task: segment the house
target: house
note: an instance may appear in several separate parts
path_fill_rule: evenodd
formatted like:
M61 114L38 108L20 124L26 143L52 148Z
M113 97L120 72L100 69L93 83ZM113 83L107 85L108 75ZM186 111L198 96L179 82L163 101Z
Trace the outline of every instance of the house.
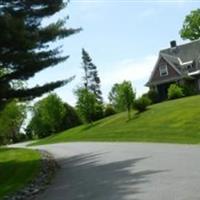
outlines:
M170 85L171 84L176 83L181 85L185 85L191 88L197 92L200 92L200 39L195 41L181 45L177 45L175 40L170 42L170 48L165 49L160 51L159 54L158 59L152 72L149 80L146 85L152 90L157 91L159 96L160 101L161 101L167 98L167 91Z

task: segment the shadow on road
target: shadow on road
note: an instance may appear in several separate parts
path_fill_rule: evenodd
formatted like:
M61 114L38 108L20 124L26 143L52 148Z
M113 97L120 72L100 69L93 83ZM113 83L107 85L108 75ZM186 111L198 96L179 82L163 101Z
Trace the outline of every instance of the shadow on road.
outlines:
M147 158L144 157L140 158L102 164L97 160L104 155L100 154L83 154L81 155L75 156L65 160L61 160L62 168L58 174L54 183L50 188L49 193L48 190L41 199L46 200L46 199L51 200L111 200L125 200L129 199L134 200L134 195L142 192L146 192L140 189L140 185L149 181L149 176L158 173L165 172L163 171L150 170L140 171L134 172L134 168L137 164L139 162Z

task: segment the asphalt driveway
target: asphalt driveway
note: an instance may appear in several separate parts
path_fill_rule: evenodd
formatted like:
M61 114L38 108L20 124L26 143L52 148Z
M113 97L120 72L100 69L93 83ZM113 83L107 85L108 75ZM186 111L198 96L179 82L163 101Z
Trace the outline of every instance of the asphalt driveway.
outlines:
M152 144L146 143L87 143L70 143L49 145L37 147L48 151L53 154L58 161L61 167L51 185L37 200L200 200L200 147L191 145Z

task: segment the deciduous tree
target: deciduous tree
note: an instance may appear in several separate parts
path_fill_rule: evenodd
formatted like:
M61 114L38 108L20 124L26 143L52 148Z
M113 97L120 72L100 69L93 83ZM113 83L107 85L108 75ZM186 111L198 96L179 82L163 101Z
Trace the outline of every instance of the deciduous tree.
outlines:
M120 111L127 110L128 114L128 118L130 119L131 115L131 110L133 106L133 104L135 97L135 92L133 90L132 85L130 81L123 81L122 83L118 84L114 84L114 86L112 88L110 93L109 94L109 99L111 103L114 107L116 110Z
M196 9L196 10L191 11L191 13L185 17L185 18L182 29L181 28L180 34L183 39L195 40L200 38L200 9Z
M17 142L19 138L18 138L20 131L20 129L26 117L26 105L18 102L17 100L13 100L13 101L8 103L3 110L3 111L0 112L0 144L3 143L5 144L11 142Z
M29 125L29 129L32 129L33 133L41 138L53 134L51 133L56 133L63 130L63 126L62 128L64 118L65 116L65 107L61 99L55 94L50 94L50 95L36 103L33 108L33 116L31 120Z
M75 92L75 93L77 97L77 101L76 106L78 111L83 119L88 123L91 123L96 120L94 118L96 111L96 107L97 101L95 95L88 90L89 89L83 88L78 88Z

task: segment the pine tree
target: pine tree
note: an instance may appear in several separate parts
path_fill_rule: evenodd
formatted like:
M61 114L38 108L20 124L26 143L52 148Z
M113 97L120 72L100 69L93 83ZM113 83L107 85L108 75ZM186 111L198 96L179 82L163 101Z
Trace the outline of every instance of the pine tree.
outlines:
M92 63L92 60L89 55L85 50L86 49L82 49L82 58L83 62L82 64L84 71L84 75L83 80L84 78L84 84L85 88L94 94L99 103L102 103L103 99L102 98L102 93L100 87L100 79L98 75L97 67Z
M54 66L61 62L67 60L69 56L60 56L61 51L61 47L53 48L50 47L50 43L60 39L63 39L73 34L78 33L81 29L66 28L65 25L66 19L62 19L47 25L46 26L42 25L42 20L55 14L67 6L67 3L63 3L63 0L50 0L46 1L42 0L1 0L0 5L0 71L5 73L0 73L0 107L9 100L14 98L25 99L32 99L61 86L66 84L73 79L73 77L68 79L49 83L31 88L24 88L16 89L12 87L12 81L25 81L34 76L38 72L46 68Z
M83 60L82 66L84 71L83 82L84 80L84 85L85 89L89 90L89 82L91 77L90 74L89 69L89 65L90 65L92 61L88 53L83 49L82 50L82 62Z

